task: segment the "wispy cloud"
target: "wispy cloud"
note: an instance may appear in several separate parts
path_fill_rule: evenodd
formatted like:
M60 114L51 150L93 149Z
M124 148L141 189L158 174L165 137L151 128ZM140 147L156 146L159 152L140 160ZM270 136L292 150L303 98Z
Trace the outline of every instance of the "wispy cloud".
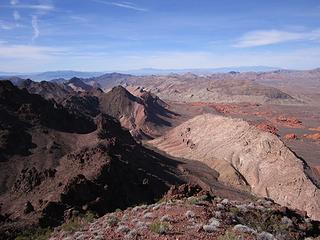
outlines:
M142 8L131 2L109 2L101 0L92 0L92 1L103 4L108 5L110 5L122 8L130 9L132 10L145 12L149 10L145 8Z
M39 37L40 33L38 23L38 17L36 16L32 16L32 22L31 20L33 30L33 34L32 41L36 40Z
M15 5L19 3L19 0L10 0L10 4L13 5Z
M69 16L70 18L71 19L78 22L83 23L87 23L88 21L88 19L84 17L76 15L71 15Z
M21 17L18 11L15 10L13 13L13 17L15 21L16 20L17 21L21 19Z
M5 5L1 5L0 7L5 8L25 9L39 10L42 11L54 11L55 9L56 8L52 5L46 4L18 4L17 0L16 3L17 4Z
M0 29L5 30L10 30L16 27L16 24L5 22L1 20L0 21Z
M320 30L318 29L317 29L310 32L294 32L275 30L262 30L249 32L243 35L233 46L233 47L244 48L262 46L269 45L286 42L290 41L305 40L319 40L320 38Z
M12 59L16 60L23 59L39 59L37 60L44 59L48 59L53 57L59 55L63 54L66 49L60 48L41 46L37 46L18 44L9 44L3 41L0 41L0 53L1 51L0 59Z

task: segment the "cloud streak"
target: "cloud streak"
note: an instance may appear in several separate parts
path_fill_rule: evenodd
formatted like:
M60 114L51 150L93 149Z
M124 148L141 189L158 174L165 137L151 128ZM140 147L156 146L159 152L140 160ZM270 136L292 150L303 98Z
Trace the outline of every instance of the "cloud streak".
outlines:
M16 27L16 25L11 23L8 23L0 20L0 29L5 30L10 30Z
M0 59L12 59L16 60L23 59L28 59L32 60L33 59L37 60L53 58L51 57L62 54L67 49L42 46L37 46L18 44L9 44L5 42L1 41L0 42L0 53L1 51Z
M15 5L19 3L19 0L10 0L10 4L13 5Z
M294 32L275 30L261 30L249 32L245 34L239 39L237 41L233 46L234 47L241 48L245 48L263 46L281 43L292 41L307 40L312 41L319 40L320 38L320 30L318 29L317 29L310 32Z
M32 41L33 42L39 37L40 33L38 24L38 20L37 16L32 16L32 20L31 22L33 30L33 34Z
M133 3L129 2L108 2L100 0L92 0L92 1L103 4L107 5L111 5L116 7L128 9L138 11L145 12L149 10L145 8L142 8Z
M18 2L15 3L17 4L5 5L1 5L0 7L5 8L25 9L37 10L44 11L54 11L55 9L56 8L52 5L42 4L18 4Z
M16 20L17 21L21 19L21 17L18 11L15 10L13 13L13 17L15 21Z

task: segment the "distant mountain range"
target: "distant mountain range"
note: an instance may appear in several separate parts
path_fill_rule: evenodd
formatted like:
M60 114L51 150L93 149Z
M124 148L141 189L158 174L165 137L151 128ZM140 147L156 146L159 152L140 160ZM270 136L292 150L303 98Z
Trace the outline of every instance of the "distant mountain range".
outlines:
M4 72L0 72L0 78L2 78L10 76L14 76L26 79L29 78L35 81L41 81L45 80L45 81L49 80L62 78L67 79L74 78L72 77L85 78L96 77L101 75L105 73L103 72L86 72L66 70L67 71L51 71L35 73L19 73L9 72L11 73Z
M281 69L281 68L276 67L260 66L245 66L241 67L235 67L213 68L200 68L172 69L165 69L147 68L125 71L118 71L119 73L123 73L137 75L163 75L175 73L188 73L188 72L196 74L204 74L221 73L225 73L233 71L236 72L266 72L273 71Z
M0 72L0 78L4 79L9 76L11 77L13 76L22 78L26 79L29 78L35 81L49 80L56 79L69 79L73 77L84 78L88 78L100 76L108 72L116 72L125 74L142 75L165 75L173 73L178 73L178 74L190 72L196 74L203 74L220 73L218 72L224 73L233 71L238 72L265 72L278 70L281 69L276 67L260 66L245 66L241 67L236 67L214 68L207 68L173 69L165 69L147 68L131 70L106 71L100 72L87 72L67 70L61 71L53 71L30 73L6 72Z

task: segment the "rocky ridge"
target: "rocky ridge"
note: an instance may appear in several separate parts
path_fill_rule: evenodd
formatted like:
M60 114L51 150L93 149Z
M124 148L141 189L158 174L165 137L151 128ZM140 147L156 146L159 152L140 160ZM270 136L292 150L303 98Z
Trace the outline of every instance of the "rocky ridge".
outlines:
M208 192L202 190L197 186L184 185L177 187L172 187L166 196L160 202L149 205L141 205L112 213L107 214L100 218L88 223L83 223L75 226L74 223L80 220L74 219L73 225L69 223L54 230L49 240L74 239L176 239L217 239L221 240L228 239L269 240L318 239L319 227L319 222L313 221L299 213L278 205L267 199L258 199L255 201L245 202L233 201L215 196L211 196Z
M316 219L320 218L319 212L320 208L320 191L318 187L318 179L307 164L286 147L282 141L275 135L267 132L262 131L242 120L207 114L196 117L182 124L161 137L148 143L173 156L196 160L203 162L220 173L219 180L241 189L249 191L258 196L271 198L277 203L306 211L308 215Z

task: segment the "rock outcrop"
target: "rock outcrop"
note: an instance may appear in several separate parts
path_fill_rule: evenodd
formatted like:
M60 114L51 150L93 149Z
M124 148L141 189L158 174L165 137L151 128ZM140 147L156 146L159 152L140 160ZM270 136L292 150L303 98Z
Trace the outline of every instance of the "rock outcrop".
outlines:
M186 182L185 178L177 167L179 162L161 155L143 147L134 140L128 130L124 129L117 120L109 115L82 113L76 108L72 111L53 101L46 100L39 95L29 93L25 90L20 90L9 82L0 81L0 148L1 152L0 171L0 218L6 221L0 225L0 238L11 239L20 231L31 226L53 227L59 225L65 221L66 216L70 217L70 212L84 213L90 211L100 215L118 208L122 208L141 203L150 203L162 197L172 184Z
M320 223L309 219L299 213L278 205L269 200L263 199L259 199L255 201L233 201L208 194L197 186L192 186L184 185L171 188L166 197L160 202L149 205L142 205L131 208L125 210L107 214L100 218L96 219L74 218L73 221L79 223L77 229L69 230L65 228L55 230L51 236L50 240L75 239L89 239L93 236L100 239L184 239L188 240L197 239L219 239L276 240L317 239Z
M123 87L119 85L108 92L99 96L101 113L102 112L109 115L119 120L122 126L130 130L131 134L137 139L146 138L152 138L159 135L156 129L160 126L170 126L170 123L166 119L173 115L174 113L168 110L166 104L157 97L152 95L148 92L143 92L136 97Z
M220 179L234 186L239 187L246 185L251 188L251 192L259 196L268 197L280 204L290 207L306 211L308 215L315 219L320 219L320 191L316 184L316 179L308 165L285 146L283 142L276 136L270 133L264 132L242 120L238 119L234 119L208 114L204 114L196 117L182 124L169 132L164 136L148 142L158 148L173 156L197 160L204 162L216 170L220 173ZM223 165L223 167L216 167Z

